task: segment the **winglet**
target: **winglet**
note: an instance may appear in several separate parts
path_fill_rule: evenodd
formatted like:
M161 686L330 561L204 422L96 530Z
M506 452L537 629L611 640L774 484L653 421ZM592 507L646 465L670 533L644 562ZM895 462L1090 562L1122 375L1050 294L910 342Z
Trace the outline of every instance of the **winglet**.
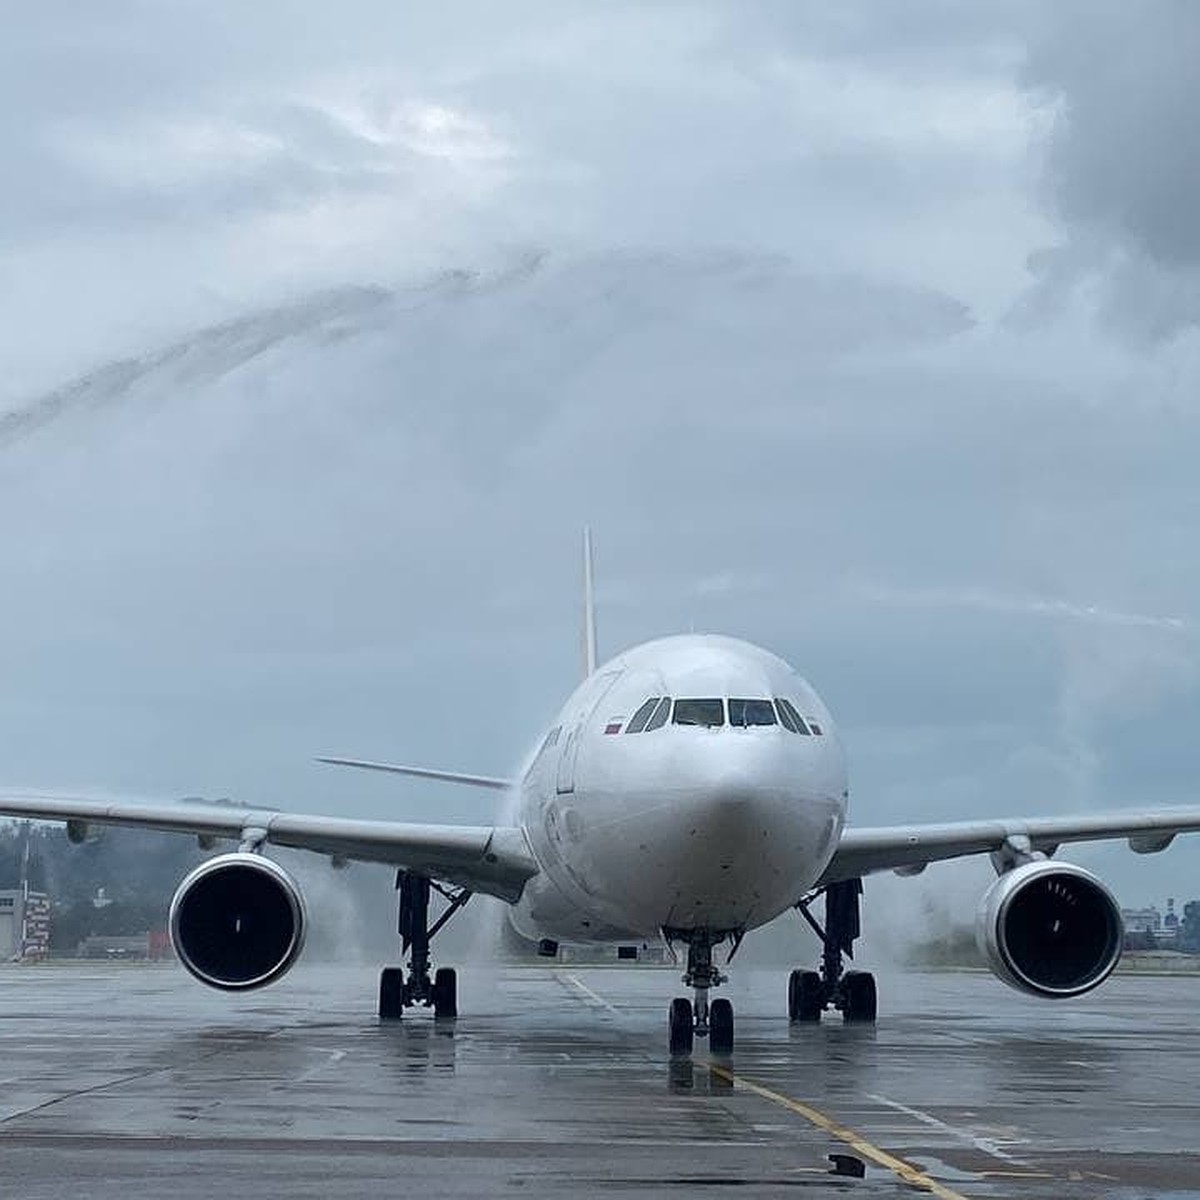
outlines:
M593 574L593 557L591 531L586 525L583 530L584 606L583 643L584 661L584 677L588 678L594 673L597 663L597 650Z

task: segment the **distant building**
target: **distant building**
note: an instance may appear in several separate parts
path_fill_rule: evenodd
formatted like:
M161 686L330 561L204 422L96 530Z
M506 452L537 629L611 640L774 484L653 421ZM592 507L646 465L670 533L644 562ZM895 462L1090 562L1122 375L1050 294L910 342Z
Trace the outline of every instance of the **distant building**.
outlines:
M158 960L171 956L168 936L164 930L154 930L140 935L92 935L80 942L77 948L78 957L88 959L121 960Z
M1127 932L1156 935L1161 931L1163 923L1162 915L1156 907L1151 906L1146 908L1126 909L1121 909L1121 917Z
M44 958L49 951L51 907L49 895L20 888L0 890L0 962Z
M1200 901L1192 900L1183 905L1182 918L1177 911L1175 898L1167 898L1165 914L1155 907L1121 909L1121 915L1126 935L1126 948L1133 950L1161 949L1195 954L1200 952Z
M1172 947L1178 941L1180 920L1175 910L1175 899L1170 897L1167 901L1167 911L1163 919L1163 926L1156 939L1160 946Z

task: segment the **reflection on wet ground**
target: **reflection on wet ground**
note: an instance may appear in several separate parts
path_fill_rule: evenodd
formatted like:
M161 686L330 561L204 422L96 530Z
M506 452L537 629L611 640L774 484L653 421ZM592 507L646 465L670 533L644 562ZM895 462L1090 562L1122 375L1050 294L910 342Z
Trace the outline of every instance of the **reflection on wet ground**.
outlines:
M118 965L0 968L0 1196L262 1196L357 1196L397 1190L447 1196L653 1194L693 1187L772 1197L785 1188L813 1195L1097 1198L1200 1197L1200 1024L1195 1021L1200 979L1117 977L1094 996L1059 1006L1025 1000L984 976L898 976L886 982L880 1026L789 1029L782 1015L783 973L741 971L729 989L739 1024L733 1058L671 1060L666 1052L666 1006L678 983L675 971L535 967L461 973L459 1022L436 1024L425 1012L385 1027L372 1018L375 972L366 968L303 968L269 991L240 997L205 991L175 968Z

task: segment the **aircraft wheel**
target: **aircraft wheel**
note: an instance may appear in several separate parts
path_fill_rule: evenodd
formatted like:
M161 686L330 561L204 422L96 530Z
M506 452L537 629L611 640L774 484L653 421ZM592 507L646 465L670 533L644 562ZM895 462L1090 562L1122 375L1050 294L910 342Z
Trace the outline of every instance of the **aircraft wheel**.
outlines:
M867 972L850 971L846 973L842 981L844 1001L843 1018L846 1023L875 1023L877 1016L877 991L875 977Z
M820 1021L824 1003L824 988L819 974L814 971L793 970L789 975L788 988L788 1015L790 1023L816 1023Z
M452 1019L458 1016L457 997L457 983L456 972L453 968L443 967L437 969L434 980L432 996L435 1018L442 1019Z
M378 1011L381 1020L400 1020L403 1014L404 984L402 968L390 967L381 970L379 988Z
M694 1037L693 1011L691 1002L685 998L675 998L671 1003L669 1010L669 1048L672 1056L685 1056L692 1054Z
M731 1002L723 997L712 1001L710 1012L710 1022L709 1043L710 1053L724 1055L732 1053L734 1041L734 1016Z

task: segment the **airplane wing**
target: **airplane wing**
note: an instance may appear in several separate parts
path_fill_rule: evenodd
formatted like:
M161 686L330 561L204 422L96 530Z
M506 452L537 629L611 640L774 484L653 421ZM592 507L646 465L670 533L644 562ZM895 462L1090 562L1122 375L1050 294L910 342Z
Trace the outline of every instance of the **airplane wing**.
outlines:
M848 828L843 832L836 854L818 884L823 885L890 869L902 874L916 874L931 862L973 855L1000 852L1015 839L1028 839L1030 849L1051 855L1064 843L1125 839L1136 853L1153 853L1166 849L1178 833L1200 831L1200 807L1184 806L1139 812L1121 812L1063 817L1029 817L883 827Z
M0 792L0 816L67 822L69 832L81 841L89 825L129 826L239 841L257 841L367 862L383 863L418 871L433 878L513 902L519 898L526 881L540 870L519 827L433 825L299 814L215 804L125 801L91 797Z

